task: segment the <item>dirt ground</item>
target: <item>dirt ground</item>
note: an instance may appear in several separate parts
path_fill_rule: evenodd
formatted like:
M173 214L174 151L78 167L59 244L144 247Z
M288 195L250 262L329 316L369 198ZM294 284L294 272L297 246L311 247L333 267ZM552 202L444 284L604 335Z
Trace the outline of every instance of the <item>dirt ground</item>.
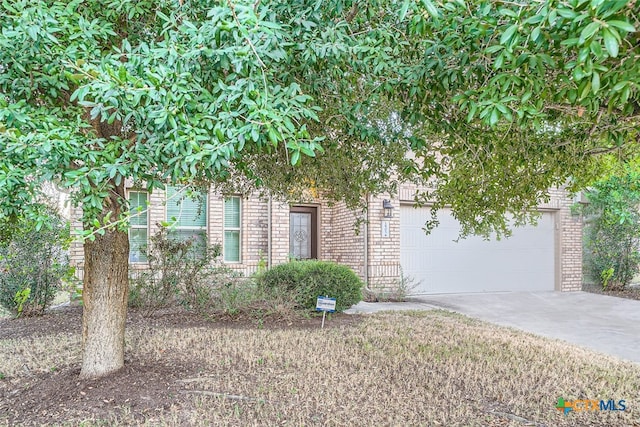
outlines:
M595 284L583 283L583 291L588 292L611 296L629 299L640 300L640 285L636 284L632 286L629 286L622 290L618 289L613 289L603 290L600 285Z
M189 363L177 355L163 354L161 361L154 357L125 360L125 367L114 375L94 380L79 380L79 364L72 366L53 367L49 372L33 372L25 363L22 376L16 378L6 377L2 372L2 361L0 361L0 425L5 418L12 425L38 426L58 423L62 420L75 420L71 425L75 425L84 418L92 424L95 420L109 420L118 423L114 416L114 408L128 408L127 424L134 419L142 423L148 423L158 413L192 404L192 396L188 396L188 385L183 379L198 376L201 367L196 361ZM320 317L296 318L293 325L290 320L276 318L260 320L252 317L205 319L195 314L175 310L144 317L134 310L129 310L127 329L161 328L185 328L198 327L218 329L238 328L291 329L318 329L321 321ZM79 337L81 332L82 307L76 306L57 309L39 317L0 320L0 339L13 338L40 339L44 337L63 334ZM360 316L333 314L325 325L326 329L349 327L360 322ZM185 426L191 424L186 421L176 423Z

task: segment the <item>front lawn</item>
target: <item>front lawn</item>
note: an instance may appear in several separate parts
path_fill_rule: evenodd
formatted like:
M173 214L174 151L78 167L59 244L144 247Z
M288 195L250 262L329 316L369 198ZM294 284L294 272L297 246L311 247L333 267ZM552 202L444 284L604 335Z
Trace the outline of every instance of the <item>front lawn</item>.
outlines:
M541 338L441 311L384 313L367 316L335 315L321 331L319 318L275 322L268 319L208 321L186 314L161 315L146 320L132 311L128 327L126 368L106 379L87 381L78 380L80 353L80 308L74 307L38 319L0 320L0 424L127 425L294 425L475 425L512 426L639 425L640 367L556 341ZM626 411L596 411L563 413L555 409L557 399L626 400Z

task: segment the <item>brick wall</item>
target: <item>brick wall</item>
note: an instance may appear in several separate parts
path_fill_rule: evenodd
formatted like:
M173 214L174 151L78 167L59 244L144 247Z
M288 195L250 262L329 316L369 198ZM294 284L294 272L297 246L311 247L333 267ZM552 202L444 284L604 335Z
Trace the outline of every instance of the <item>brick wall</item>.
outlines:
M388 290L397 285L401 275L400 266L400 201L412 201L416 187L407 185L400 188L397 194L388 194L369 199L369 208L366 213L354 212L341 203L330 206L323 200L305 206L316 206L318 214L318 258L335 261L350 266L372 289ZM242 199L241 215L241 262L227 264L231 268L248 275L256 271L261 262L272 266L289 261L289 218L290 204L286 201L265 199L253 195ZM554 213L556 228L556 289L564 291L580 290L582 281L582 217L571 215L570 208L573 202L564 189L553 189L549 203L540 204L540 209ZM220 194L210 193L208 199L208 219L207 232L211 243L223 243L223 217L224 201ZM159 223L166 220L165 192L156 191L150 195L149 236L157 231ZM73 242L70 249L70 255L81 276L83 257L82 245ZM383 199L389 199L394 207L392 219L383 218ZM388 237L383 237L382 231L384 223L388 224ZM72 211L73 218L80 218L80 210L76 209ZM81 228L80 220L74 220L72 228ZM356 228L357 220L362 220L360 227Z
M396 286L400 278L400 214L399 203L397 197L387 194L369 199L368 219L368 287L375 290L390 290ZM384 218L383 202L385 199L389 200L394 208L392 218ZM383 236L383 226L386 230ZM388 227L388 238L386 233Z
M323 209L325 219L321 224L321 229L320 233L322 237L321 243L323 248L321 259L334 261L348 266L361 278L365 279L364 257L365 259L364 247L366 228L363 224L358 224L363 218L362 213L349 210L344 203L337 203L330 207L326 205Z
M286 263L289 259L289 203L284 201L272 200L271 203L271 213L272 217L271 224L271 255L270 266Z
M556 249L557 271L556 290L567 291L579 291L582 287L582 250L583 220L581 215L571 215L571 207L574 201L564 189L554 189L551 193L553 202L557 203L556 220L557 233L556 240Z

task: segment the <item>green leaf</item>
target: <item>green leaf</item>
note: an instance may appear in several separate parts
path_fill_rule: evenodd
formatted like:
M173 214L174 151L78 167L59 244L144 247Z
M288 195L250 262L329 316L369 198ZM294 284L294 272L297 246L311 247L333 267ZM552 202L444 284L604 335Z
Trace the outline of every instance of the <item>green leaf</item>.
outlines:
M495 126L498 123L499 119L499 112L498 108L493 108L493 109L490 116L489 123L491 126Z
M291 156L291 165L295 166L296 165L297 165L300 160L300 151L296 150L295 152L294 150Z
M626 86L630 84L629 83L628 81L622 81L613 86L612 90L613 92L617 92L621 90Z
M591 82L587 81L585 82L587 83L583 83L583 87L581 84L581 90L579 99L581 100L585 99L588 95L591 89Z
M608 25L619 29L627 32L632 33L636 31L635 27L631 24L629 22L616 20L611 20L613 21L607 21Z
M421 1L423 5L427 10L427 11L431 17L436 18L440 16L440 13L438 9L433 3L431 0L421 0Z
M277 132L275 128L271 127L268 130L268 137L270 142L275 146L278 144L279 138L278 132Z
M119 80L123 82L126 80L127 72L126 68L124 66L120 66L118 72L118 76Z
M574 10L568 9L570 8L559 7L557 10L558 15L562 16L564 18L570 19L574 19L577 15L577 14Z
M500 44L502 45L506 45L508 41L510 41L518 29L518 24L513 24L505 30L500 39Z
M475 103L472 104L467 116L467 122L469 122L470 123L475 117L477 111L478 105Z
M579 42L579 44L583 44L589 39L595 35L596 33L600 28L600 24L597 22L592 22L586 26L582 31L580 35Z
M399 13L399 18L402 22L404 20L406 16L410 5L410 1L406 0L403 3Z
M619 48L618 40L616 38L606 27L603 31L603 36L605 47L607 51L611 57L617 57Z
M219 142L223 143L224 141L224 135L222 131L219 127L216 127L215 130L216 138L217 138Z
M539 27L535 27L531 33L531 39L535 41L537 41L541 33L541 28Z
M600 74L594 71L592 74L592 79L591 84L594 95L595 94L599 91L600 87Z
M38 28L36 25L32 25L27 28L27 33L31 38L33 41L37 41L38 35Z

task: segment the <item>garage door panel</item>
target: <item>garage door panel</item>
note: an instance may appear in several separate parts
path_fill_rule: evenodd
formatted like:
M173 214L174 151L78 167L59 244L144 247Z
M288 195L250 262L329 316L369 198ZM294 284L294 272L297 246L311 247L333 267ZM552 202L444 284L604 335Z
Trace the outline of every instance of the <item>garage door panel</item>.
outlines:
M423 232L424 222L429 216L429 209L415 209L409 206L402 206L400 214L401 230L401 263L404 274L421 283L412 291L417 294L434 293L498 291L521 290L552 290L554 286L555 257L554 224L552 212L543 214L537 226L527 226L514 229L512 236L508 239L487 241L479 237L474 236L456 241L460 228L459 224L448 210L439 213L440 226L427 235Z

